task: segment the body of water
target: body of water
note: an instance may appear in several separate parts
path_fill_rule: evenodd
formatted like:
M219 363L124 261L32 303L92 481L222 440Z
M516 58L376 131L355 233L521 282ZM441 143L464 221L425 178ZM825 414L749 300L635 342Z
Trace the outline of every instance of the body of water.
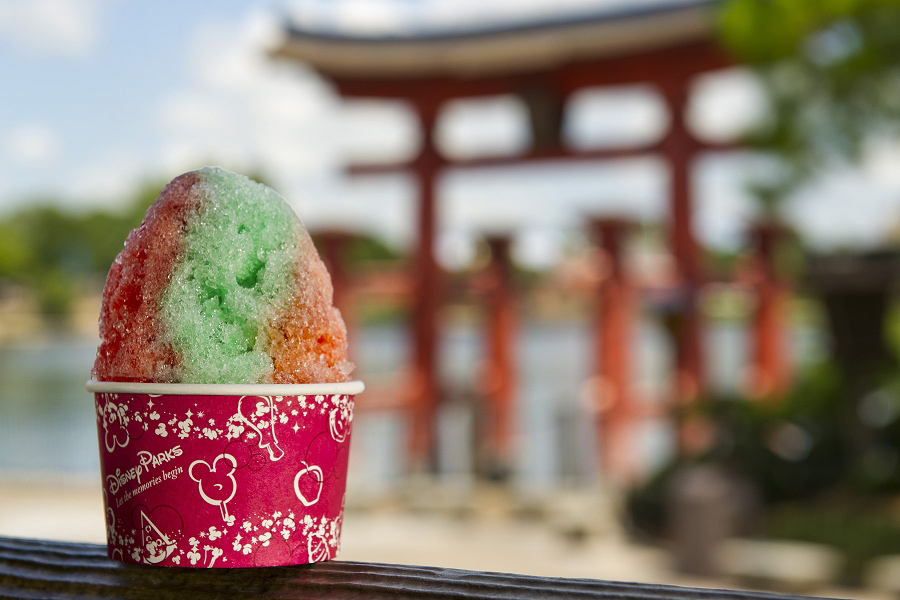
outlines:
M93 399L84 389L94 358L95 340L59 339L48 343L7 345L0 350L0 471L91 478L99 474ZM589 481L595 471L594 428L584 396L591 362L591 329L586 323L574 322L530 323L520 332L518 348L517 480L524 488L546 488L567 480ZM387 487L403 475L405 419L397 413L362 411L355 422L351 475L360 485L372 488ZM634 343L636 391L647 402L664 400L672 361L672 347L658 325L649 318L639 324ZM354 356L360 378L389 376L402 368L408 355L408 332L400 325L381 325L362 328L354 337ZM710 388L721 393L734 390L741 378L748 353L746 330L738 324L717 324L707 330ZM451 389L471 388L473 376L480 373L483 347L480 329L474 324L449 327L442 335L442 378ZM439 426L440 466L444 474L465 480L470 474L473 423L471 406L451 404L442 410ZM664 460L672 448L672 434L666 422L648 422L636 430L636 450L649 468ZM795 355L805 362L820 357L822 350L821 334L807 329L794 332Z

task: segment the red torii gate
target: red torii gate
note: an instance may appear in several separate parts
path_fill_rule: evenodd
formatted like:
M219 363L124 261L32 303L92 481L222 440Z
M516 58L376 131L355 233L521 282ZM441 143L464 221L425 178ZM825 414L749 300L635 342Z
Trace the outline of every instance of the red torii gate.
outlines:
M441 278L433 251L439 214L435 192L437 175L446 167L484 168L541 162L609 159L654 154L664 156L670 168L670 224L671 246L677 267L682 300L676 333L676 375L673 393L676 402L691 402L703 389L700 320L696 298L704 277L692 222L691 164L696 153L715 147L693 138L684 120L692 77L733 64L715 41L712 27L714 0L695 0L673 4L666 2L550 20L519 27L500 27L409 36L357 36L317 33L292 27L272 55L308 64L330 81L344 98L379 98L406 101L421 120L422 141L418 155L407 163L384 165L351 165L349 171L356 174L411 170L419 180L417 227L418 245L415 273L414 357L411 405L412 431L410 450L414 468L427 468L433 465L435 415L438 403L436 330L441 293ZM669 107L670 127L662 139L648 145L582 150L567 148L560 136L565 101L573 92L586 87L627 85L652 82ZM435 124L441 107L451 99L516 94L528 109L534 145L524 155L456 160L440 156L434 142ZM494 399L501 414L508 414L506 397Z

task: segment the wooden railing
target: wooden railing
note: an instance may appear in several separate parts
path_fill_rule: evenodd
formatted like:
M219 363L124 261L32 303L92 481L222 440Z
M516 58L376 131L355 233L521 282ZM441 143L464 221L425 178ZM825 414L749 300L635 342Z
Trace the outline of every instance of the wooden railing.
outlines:
M62 598L69 599L108 598L153 599L185 598L191 600L253 598L312 599L382 599L402 600L487 598L494 599L577 599L582 598L654 600L723 599L767 599L808 598L748 591L736 591L579 579L549 578L430 567L331 561L312 565L268 568L204 570L200 569L149 567L120 564L107 558L105 547L98 545L0 537L0 598Z

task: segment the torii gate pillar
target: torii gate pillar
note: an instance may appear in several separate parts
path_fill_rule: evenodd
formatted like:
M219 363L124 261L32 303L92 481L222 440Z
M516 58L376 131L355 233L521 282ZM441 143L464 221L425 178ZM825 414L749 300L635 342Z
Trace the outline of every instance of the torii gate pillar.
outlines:
M786 233L785 228L777 223L759 223L752 229L751 234L755 246L754 285L757 303L752 332L752 361L749 385L751 395L760 398L779 398L787 391L790 381L790 368L788 358L786 334L789 329L786 316L789 293L787 287L777 274L775 262L775 253L779 242Z
M692 180L693 159L700 146L690 133L685 120L689 91L688 78L678 78L666 84L661 88L670 110L670 128L661 145L670 170L670 226L671 248L674 255L681 294L681 299L675 329L676 360L675 375L675 402L680 405L691 404L703 391L702 323L699 308L699 292L703 279L699 248L694 233L692 218L694 214Z
M633 411L631 389L632 364L633 318L636 295L624 267L624 243L631 224L625 220L612 218L597 218L590 221L591 234L601 251L600 276L596 299L595 338L595 362L594 375L597 409L600 467L604 475L619 483L627 483L635 472L631 439Z
M440 398L440 388L438 380L438 324L441 293L441 278L434 252L438 218L436 192L437 177L443 162L434 145L434 128L439 106L439 102L422 100L415 105L421 121L422 141L420 152L412 165L419 183L418 213L416 217L418 237L415 263L412 373L408 399L409 404L410 426L408 440L410 468L414 472L433 472L436 467L436 421Z
M513 467L514 420L516 325L517 315L515 293L513 286L510 253L511 237L504 235L493 235L486 238L491 254L488 276L488 294L487 301L488 315L486 331L487 339L487 361L483 384L484 395L487 400L486 462L484 466L488 477L495 479L505 479Z

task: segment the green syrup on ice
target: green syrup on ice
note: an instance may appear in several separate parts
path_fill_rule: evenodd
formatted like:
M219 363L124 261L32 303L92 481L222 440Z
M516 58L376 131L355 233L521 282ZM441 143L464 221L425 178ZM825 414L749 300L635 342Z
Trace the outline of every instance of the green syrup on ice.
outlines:
M295 227L299 225L292 210L280 196L270 188L220 168L208 167L200 171L202 179L198 186L204 207L186 228L183 257L173 271L171 282L161 300L160 315L173 347L183 358L181 381L185 383L258 383L273 369L267 346L266 323L289 303L293 295L293 266L297 251Z

